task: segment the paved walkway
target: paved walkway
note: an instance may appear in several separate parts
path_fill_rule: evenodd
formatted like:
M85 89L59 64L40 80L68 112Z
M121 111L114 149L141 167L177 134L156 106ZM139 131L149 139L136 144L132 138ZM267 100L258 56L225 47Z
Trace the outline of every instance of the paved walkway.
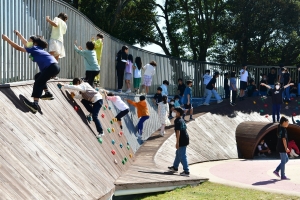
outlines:
M236 159L232 160L209 162L197 164L190 166L191 173L195 175L206 177L212 182L224 184L238 187L254 189L271 192L284 193L284 194L300 196L300 159L289 160L289 161L286 165L286 176L291 179L282 181L277 177L273 173L274 169L276 168L280 161L281 160L243 160Z

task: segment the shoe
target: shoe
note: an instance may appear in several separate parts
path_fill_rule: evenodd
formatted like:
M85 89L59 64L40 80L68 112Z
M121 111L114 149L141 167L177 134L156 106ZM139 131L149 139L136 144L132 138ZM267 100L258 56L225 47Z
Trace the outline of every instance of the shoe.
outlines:
M139 94L140 92L139 88L136 93Z
M54 98L53 99L53 94L49 93L51 92L46 92L45 94L40 97L40 99L45 100L53 100Z
M210 104L205 102L201 105L209 106Z
M131 90L130 89L125 92L127 93L131 93Z
M23 101L26 106L34 113L36 113L38 111L39 107L38 105L37 105L33 102L31 102L26 99L23 100Z
M179 174L182 176L189 176L191 174L188 172L184 171Z
M224 101L222 99L217 101L218 104Z
M194 118L190 118L189 122L190 121L194 121L195 119Z
M160 136L163 137L164 137L165 131L164 132L160 132Z
M60 78L57 76L52 79L57 80Z
M121 88L120 90L118 90L119 93L123 93L122 92Z
M282 175L281 180L291 180L285 176L283 176Z
M273 174L280 178L279 172L275 171L273 171Z
M168 167L169 171L174 172L178 172L178 169L176 169L172 166Z
M101 133L100 133L95 137L100 138L105 135L104 134L103 132Z

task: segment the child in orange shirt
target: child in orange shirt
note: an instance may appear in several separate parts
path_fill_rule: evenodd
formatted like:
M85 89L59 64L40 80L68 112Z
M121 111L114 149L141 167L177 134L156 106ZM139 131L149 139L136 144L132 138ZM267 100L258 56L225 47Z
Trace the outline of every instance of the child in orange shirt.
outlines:
M140 96L140 100L141 101L137 102L127 99L127 102L137 108L137 114L140 119L137 126L138 126L138 133L135 135L140 138L142 137L143 129L143 125L146 120L149 119L149 111L147 106L147 102L145 100L145 96Z

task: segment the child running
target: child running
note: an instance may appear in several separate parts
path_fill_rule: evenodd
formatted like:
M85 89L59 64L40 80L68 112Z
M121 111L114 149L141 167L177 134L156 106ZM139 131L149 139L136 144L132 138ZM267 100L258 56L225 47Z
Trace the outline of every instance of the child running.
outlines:
M94 86L94 80L96 76L100 73L100 67L99 67L96 55L96 53L94 50L95 45L92 41L88 41L86 44L86 46L87 50L82 50L82 48L81 47L77 47L77 41L75 41L74 44L74 50L80 55L84 57L84 64L86 71L86 80L93 88Z
M76 90L79 91L79 94L75 95L74 98L81 99L81 103L83 104L87 111L91 113L94 123L95 123L98 134L96 137L99 138L103 136L104 135L102 127L100 122L98 118L98 115L103 104L103 102L102 95L97 91L93 88L92 89L91 85L85 82L80 82L82 81L78 78L74 78L72 83L74 84L72 85L65 85L62 83L58 83L66 89Z
M133 61L133 57L130 53L128 56L127 64L126 62L125 75L125 83L127 87L127 89L126 93L131 93L131 81L132 77Z
M219 72L215 72L212 79L210 81L207 85L206 87L207 91L207 96L204 103L202 104L208 106L212 95L213 93L217 101L217 103L219 103L223 102L223 101L219 95L216 90L216 80L219 76Z
M180 173L180 175L185 176L189 176L189 170L186 152L187 147L189 144L189 136L186 129L187 129L185 122L181 117L182 116L184 112L182 108L175 108L173 112L176 117L175 122L174 120L176 139L176 155L173 164L173 166L167 168L171 171L174 172L178 172L178 168L180 163L183 165L183 169L184 171Z
M162 98L162 103L161 101L158 105L158 114L160 123L162 124L160 128L160 136L162 136L163 137L165 133L165 127L166 125L170 125L170 122L168 118L169 113L169 109L168 98L165 94Z
M120 109L120 112L115 117L117 120L118 124L119 124L121 129L123 128L121 118L125 116L129 112L129 108L122 100L119 96L116 96L112 93L108 93L105 91L104 90L104 94L107 100L110 100L119 111Z
M138 94L139 94L139 92L141 81L141 72L142 64L141 57L136 57L135 60L135 62L133 66L134 72L134 80L133 78L135 93Z
M10 40L6 35L2 35L2 39L8 42L11 46L17 50L22 52L26 52L30 54L29 58L30 57L33 62L36 62L39 68L40 72L36 74L34 78L35 80L33 87L33 91L31 96L32 96L34 101L31 102L24 98L25 105L35 114L40 108L38 103L40 98L44 100L49 100L53 99L53 95L49 91L47 85L47 81L56 76L60 71L60 67L58 64L56 59L44 50L48 46L47 42L43 39L35 36L31 36L27 41L19 32L15 30L14 32L19 38L22 42L25 47L22 47ZM44 89L45 94L42 95Z
M125 99L127 98L123 99L128 101L127 102L137 108L137 114L140 119L137 126L138 126L138 132L136 134L137 137L140 138L142 137L143 129L143 125L145 121L149 119L149 111L147 106L147 102L144 100L146 99L145 96L141 96L139 97L140 101L139 102L135 102L129 99Z
M271 86L268 85L264 83L261 83L261 85L266 87L270 89L269 90L272 96L272 111L273 123L275 123L275 115L277 115L277 122L279 122L280 116L280 112L281 106L283 102L282 98L282 94L285 88L289 87L290 86L295 84L291 83L290 83L281 88L279 87L281 86L279 82L275 83L275 89L272 89Z
M65 51L63 43L63 36L66 32L67 28L66 22L68 18L68 16L64 13L60 13L58 16L53 19L53 22L48 15L47 17L46 15L46 21L52 26L52 30L49 42L49 53L54 56L57 61L58 61L59 58L61 58L65 57Z
M144 80L143 84L145 88L145 95L147 95L149 91L149 87L151 86L152 81L152 77L155 73L155 69L157 65L155 61L151 61L148 65L147 63L143 68L145 70L144 75Z
M287 153L291 152L290 151L288 148L288 139L287 130L286 128L288 127L289 123L288 119L284 117L281 117L280 122L278 125L277 136L278 140L277 141L277 151L279 152L281 160L281 162L278 166L273 173L278 177L280 178L279 171L281 171L281 180L290 180L286 177L285 172L285 165L288 161L289 159Z

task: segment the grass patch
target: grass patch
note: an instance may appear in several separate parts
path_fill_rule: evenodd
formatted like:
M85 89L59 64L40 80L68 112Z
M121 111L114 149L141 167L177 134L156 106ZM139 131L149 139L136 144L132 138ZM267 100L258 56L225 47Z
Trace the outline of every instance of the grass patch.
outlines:
M289 200L299 200L300 197L273 193L266 192L258 190L246 189L228 186L220 184L209 182L205 182L200 185L195 187L190 186L183 188L174 190L169 192L145 194L128 196L118 197L112 198L115 200L123 200L127 199L134 200L201 200L218 200L222 199L235 200L282 200L280 199Z

